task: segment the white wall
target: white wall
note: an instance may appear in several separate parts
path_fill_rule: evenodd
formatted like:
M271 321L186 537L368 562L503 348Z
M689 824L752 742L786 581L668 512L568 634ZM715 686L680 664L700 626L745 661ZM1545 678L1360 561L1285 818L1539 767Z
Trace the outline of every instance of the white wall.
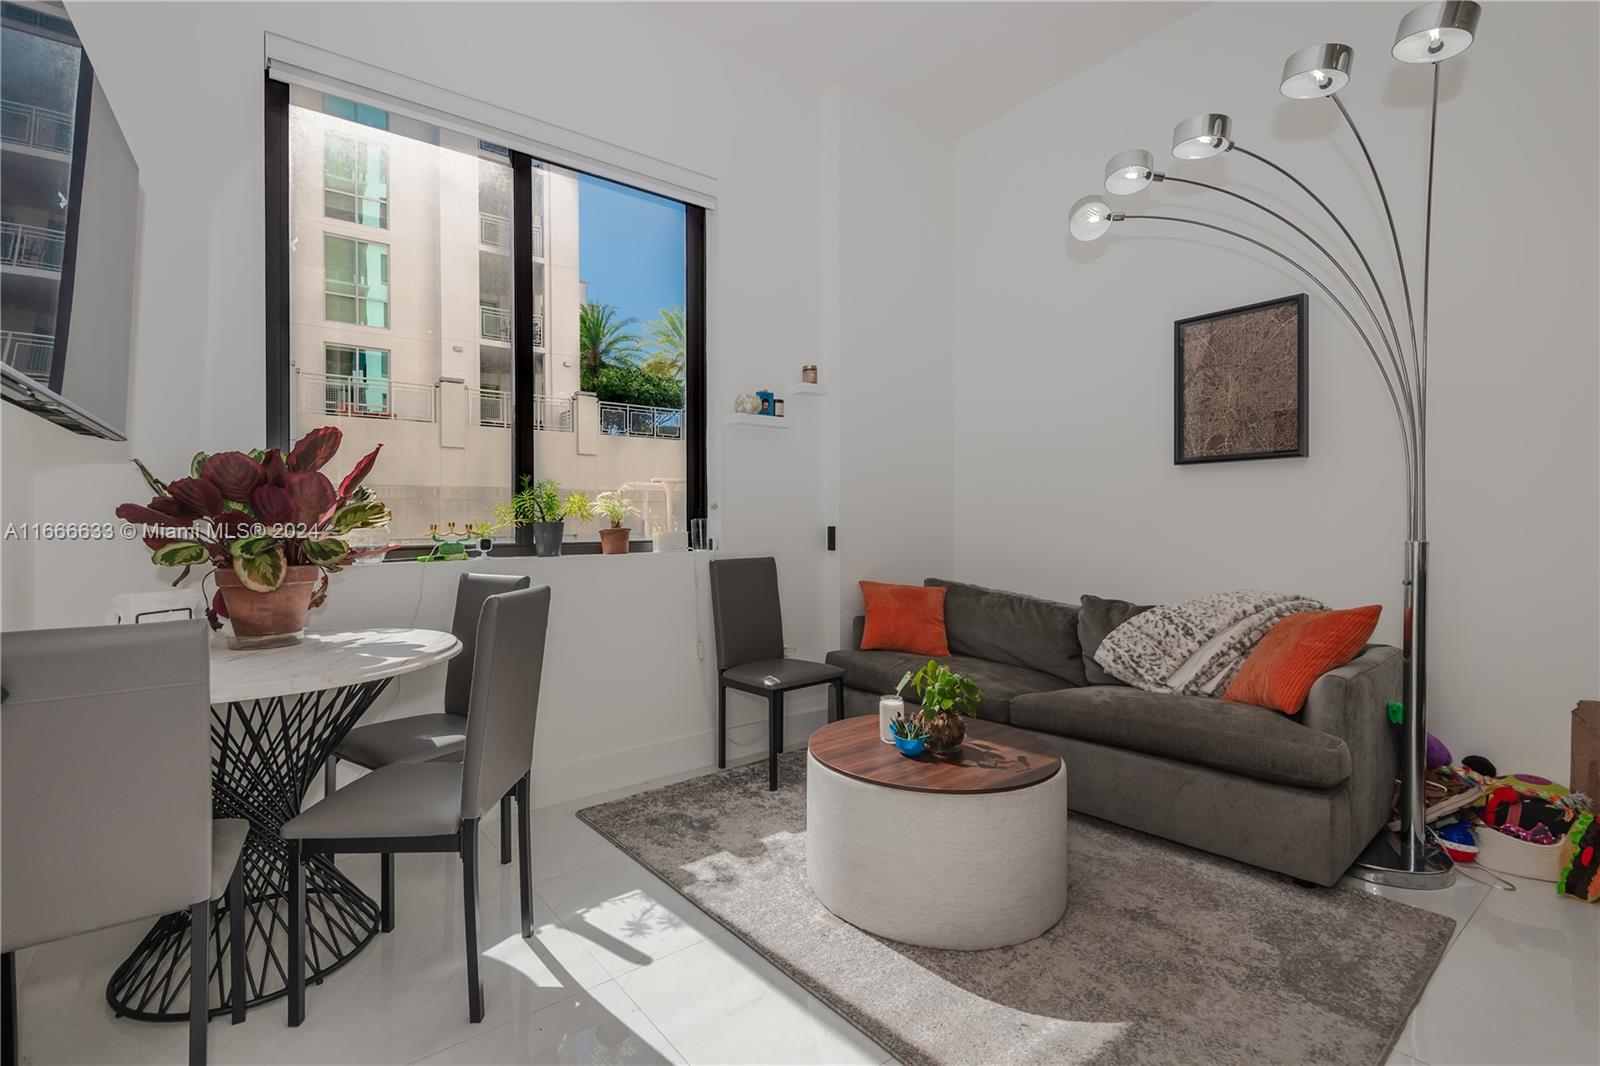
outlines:
M1302 213L1291 187L1242 156L1176 165L1168 151L1172 123L1202 109L1232 113L1237 141L1291 168L1335 205L1374 260L1389 260L1359 155L1330 102L1288 102L1275 91L1282 57L1311 41L1340 40L1355 47L1354 81L1344 94L1383 171L1414 269L1418 257L1429 71L1392 62L1387 50L1405 4L1213 4L962 138L956 150L961 232L956 273L956 572L963 578L1071 600L1086 592L1151 602L1240 586L1299 590L1337 605L1384 604L1378 639L1399 639L1404 498L1397 435L1380 382L1353 333L1313 290L1310 316L1310 458L1176 468L1172 463L1172 321L1309 288L1297 274L1242 245L1129 220L1093 246L1066 237L1066 210L1079 195L1099 190L1105 159L1124 148L1147 146L1170 171L1225 184ZM1597 266L1595 5L1488 5L1473 50L1444 68L1435 213L1430 425L1432 600L1430 727L1458 754L1485 753L1502 767L1567 778L1569 711L1600 690L1597 554ZM1258 233L1254 216L1211 195L1160 184L1126 202L1129 211L1163 205L1230 218Z
M905 280L895 241L916 231L930 195L916 171L937 153L892 114L855 112L841 131L837 95L785 81L648 14L601 5L415 4L175 4L72 2L70 9L140 165L143 196L129 444L85 439L4 406L3 508L5 521L108 521L117 503L143 498L132 455L159 472L184 468L194 451L259 446L263 436L262 35L274 32L717 177L719 204L708 220L708 441L713 532L725 554L775 554L791 653L816 658L839 644L839 558L825 553L824 527L844 513L877 518L897 485L886 455L871 482L852 478L851 508L840 510L839 395L790 399L784 431L726 427L734 395L769 386L783 396L806 362L824 364L824 381L841 384L839 328L882 330L855 350L865 362L862 399L891 406L905 393L883 367L901 341L872 314L885 297L896 316L916 317L949 256L931 235L913 246L940 261L917 264ZM714 703L704 686L711 655L706 590L685 559L541 560L538 579L557 585L556 625L575 628L553 642L538 755L549 782L623 783L614 775L672 773L709 762ZM4 628L98 624L113 593L162 587L172 572L156 572L136 545L5 542L0 559ZM393 565L341 573L314 625L448 624L446 568ZM929 360L920 383L934 412L948 408L949 364L930 328L935 317L908 327ZM737 694L729 698L733 755L765 750L765 708ZM840 314L840 211L848 204L859 263ZM938 520L947 504L935 501L926 523L939 547L906 577L948 569L950 532ZM821 693L791 697L791 745L821 718ZM396 710L427 705L421 680L398 686ZM705 641L706 660L692 659L691 617ZM341 471L360 453L352 446L334 464ZM910 204L893 202L902 186L912 188Z

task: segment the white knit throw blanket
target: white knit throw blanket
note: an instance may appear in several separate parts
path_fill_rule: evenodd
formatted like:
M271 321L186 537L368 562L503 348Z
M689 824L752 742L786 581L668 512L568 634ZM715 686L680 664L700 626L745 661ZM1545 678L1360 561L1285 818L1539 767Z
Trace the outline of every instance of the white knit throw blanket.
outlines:
M1223 692L1251 650L1279 620L1293 613L1327 610L1324 604L1300 595L1244 590L1209 595L1172 605L1160 605L1129 618L1106 636L1093 657L1107 672L1130 685L1153 692L1211 695Z

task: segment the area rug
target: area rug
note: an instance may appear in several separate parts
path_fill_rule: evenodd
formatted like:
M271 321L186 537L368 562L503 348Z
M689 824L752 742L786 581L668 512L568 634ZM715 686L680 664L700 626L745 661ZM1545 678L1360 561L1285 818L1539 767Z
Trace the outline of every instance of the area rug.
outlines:
M805 870L805 755L783 755L780 790L767 792L765 763L723 771L577 812L580 817L905 1063L1223 1064L1384 1062L1447 945L1454 923L1448 918L1353 890L1303 888L1284 878L1073 813L1069 825L1072 884L1067 913L1052 930L1020 946L975 953L911 947L870 935L833 916L811 892Z

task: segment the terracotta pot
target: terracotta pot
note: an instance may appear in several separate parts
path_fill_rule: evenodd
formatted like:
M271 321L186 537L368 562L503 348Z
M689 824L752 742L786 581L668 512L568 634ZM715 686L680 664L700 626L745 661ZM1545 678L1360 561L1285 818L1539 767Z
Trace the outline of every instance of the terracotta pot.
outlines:
M287 567L283 582L273 592L263 593L246 588L232 569L218 569L215 576L227 610L231 631L228 641L230 647L237 649L254 649L287 646L301 643L311 600L320 580L320 568L310 565Z
M630 529L626 527L602 528L599 532L602 554L626 554L629 550Z

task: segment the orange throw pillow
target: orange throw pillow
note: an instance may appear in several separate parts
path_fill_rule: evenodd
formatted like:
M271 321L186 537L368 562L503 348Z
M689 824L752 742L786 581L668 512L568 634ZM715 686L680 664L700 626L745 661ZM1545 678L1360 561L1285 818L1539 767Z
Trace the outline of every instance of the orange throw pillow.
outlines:
M1252 651L1226 691L1226 700L1261 706L1291 714L1297 713L1303 706L1313 684L1324 673L1353 660L1371 638L1382 608L1376 604L1347 610L1296 613L1278 622Z
M861 644L861 650L884 649L895 650L933 657L949 657L944 611L947 588L937 586L905 586L863 580L859 582L864 597L866 618Z

